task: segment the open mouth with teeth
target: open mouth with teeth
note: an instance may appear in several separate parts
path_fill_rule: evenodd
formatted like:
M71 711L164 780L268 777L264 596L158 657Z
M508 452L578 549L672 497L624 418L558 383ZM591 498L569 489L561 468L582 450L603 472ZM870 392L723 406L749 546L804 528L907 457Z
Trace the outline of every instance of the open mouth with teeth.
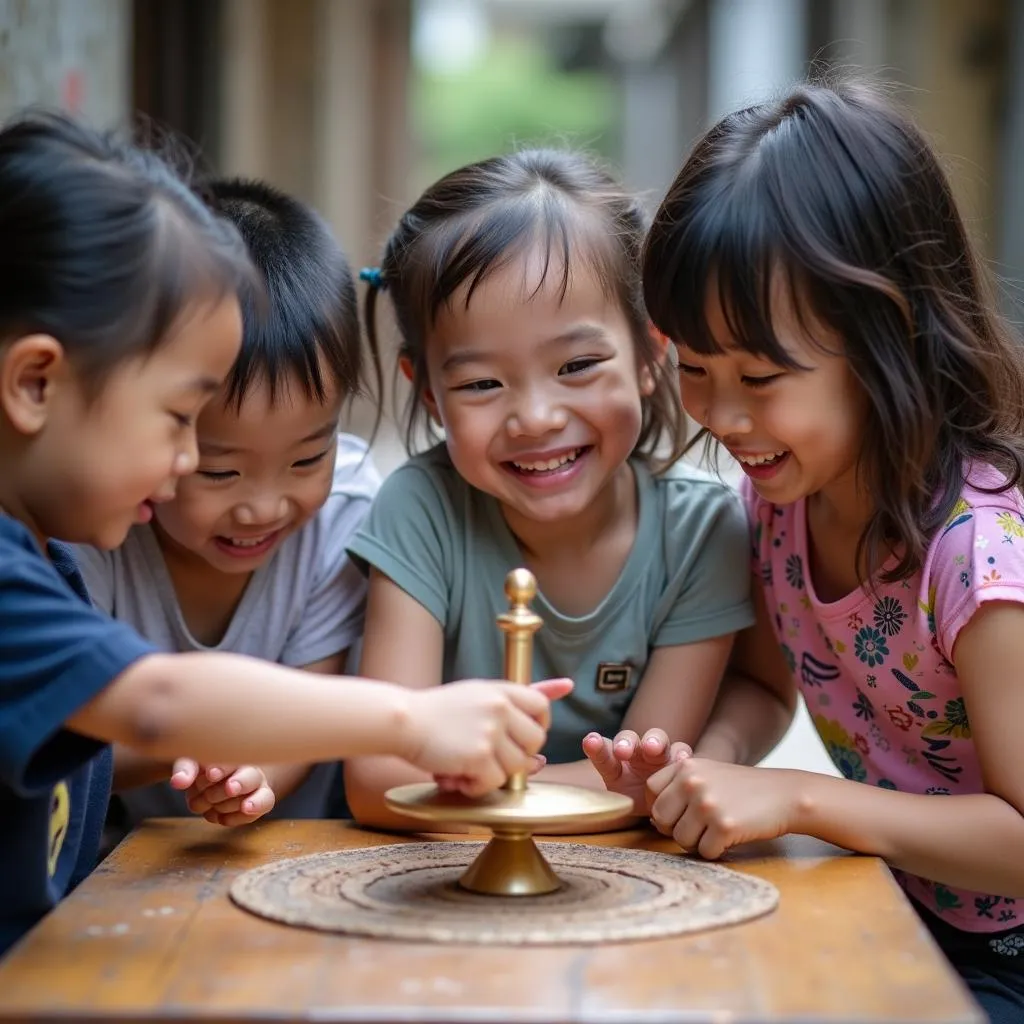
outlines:
M782 460L789 452L783 450L772 453L753 455L737 455L736 458L743 464L749 466L770 466L776 464Z
M214 541L220 550L236 557L258 557L264 554L273 547L281 534L282 530L275 530L270 533L255 537L237 537L217 536Z
M523 461L511 460L503 464L512 472L526 477L539 478L551 477L564 473L573 468L580 458L590 451L592 446L586 446L566 450L555 456L540 460Z

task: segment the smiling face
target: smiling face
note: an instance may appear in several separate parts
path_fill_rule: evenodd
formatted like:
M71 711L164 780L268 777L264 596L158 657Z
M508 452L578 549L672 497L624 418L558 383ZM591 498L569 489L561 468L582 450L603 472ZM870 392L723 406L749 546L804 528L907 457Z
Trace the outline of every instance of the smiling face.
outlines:
M175 501L159 507L156 513L157 537L168 557L194 564L198 561L222 573L250 573L267 561L283 540L310 520L326 501L332 484L342 394L334 383L327 383L328 395L323 403L308 397L298 381L284 381L272 398L266 382L258 382L244 397L240 409L217 398L204 410L198 425L199 463L197 472L181 482Z
M52 537L108 549L121 545L131 525L151 520L156 505L173 497L180 478L192 472L196 465L196 421L201 409L221 385L237 355L241 339L241 315L234 297L212 304L198 305L182 313L169 335L154 351L134 356L117 365L103 381L98 395L91 395L73 366L63 358L45 381L42 363L36 381L28 371L23 403L15 394L7 416L14 422L26 412L27 404L50 387L54 396L46 408L18 476L19 495L10 502L40 538ZM36 347L38 355L57 344L51 339L26 338L13 342L4 355L12 364Z
M713 355L700 355L683 344L677 345L681 397L688 414L715 437L734 456L761 496L776 504L788 504L829 489L849 486L855 477L865 419L866 400L842 351L842 340L807 316L803 318L814 335L810 338L779 289L777 314L772 318L776 335L799 369L786 368L737 347L718 302L708 302L707 327L722 351Z
M586 267L573 274L564 297L560 291L561 272L552 266L543 274L543 261L534 253L491 274L476 286L467 309L464 289L441 311L426 338L428 390L423 399L444 429L453 464L467 482L499 500L514 531L516 516L535 523L565 522L585 512L623 469L639 438L642 422L642 398L654 389L650 372L639 368L629 321Z

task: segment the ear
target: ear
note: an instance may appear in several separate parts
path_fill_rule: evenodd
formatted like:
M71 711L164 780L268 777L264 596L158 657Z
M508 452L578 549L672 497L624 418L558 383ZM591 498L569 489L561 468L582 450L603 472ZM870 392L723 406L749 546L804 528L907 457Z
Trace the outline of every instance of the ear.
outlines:
M648 323L648 332L654 347L654 362L659 371L663 368L669 357L669 352L671 345L670 339L653 325ZM644 397L648 397L654 392L656 385L655 375L647 364L641 366L639 376L640 391Z
M432 421L438 426L442 425L437 403L432 391L429 387L424 387L420 397ZM411 360L406 356L399 356L399 367L402 374L412 384L415 379L415 373Z
M52 406L58 380L67 367L64 349L56 339L48 335L35 334L17 338L6 346L0 359L0 407L15 430L25 435L33 435L43 429Z

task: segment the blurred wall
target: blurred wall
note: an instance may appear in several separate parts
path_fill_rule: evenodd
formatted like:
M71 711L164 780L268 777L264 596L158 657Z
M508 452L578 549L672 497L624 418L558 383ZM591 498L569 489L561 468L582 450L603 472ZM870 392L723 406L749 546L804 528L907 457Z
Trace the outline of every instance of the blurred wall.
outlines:
M261 176L315 205L332 224L356 264L372 260L393 212L392 206L405 200L405 173L409 162L406 94L409 62L410 0L222 0L219 165L224 172Z
M25 105L43 105L77 111L99 126L107 127L123 123L130 111L130 75L129 60L131 21L128 0L0 0L0 117L4 118Z

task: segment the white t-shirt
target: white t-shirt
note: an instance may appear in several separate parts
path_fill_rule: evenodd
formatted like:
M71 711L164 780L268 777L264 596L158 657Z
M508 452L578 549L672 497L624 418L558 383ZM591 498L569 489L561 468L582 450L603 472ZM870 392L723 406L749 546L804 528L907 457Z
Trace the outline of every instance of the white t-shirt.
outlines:
M306 525L285 539L267 563L255 571L219 644L204 646L188 631L158 542L149 524L133 527L121 548L109 552L79 545L74 551L95 606L130 625L157 647L172 652L213 651L240 653L294 667L303 667L351 648L361 637L364 622L366 579L350 560L345 549L364 520L381 481L362 439L340 434L332 487L324 506ZM275 808L275 817L323 817L327 791L336 774L331 765L319 766L299 789ZM147 816L187 814L183 797L163 783L121 794L133 824ZM239 724L244 723L244 708L239 708Z

